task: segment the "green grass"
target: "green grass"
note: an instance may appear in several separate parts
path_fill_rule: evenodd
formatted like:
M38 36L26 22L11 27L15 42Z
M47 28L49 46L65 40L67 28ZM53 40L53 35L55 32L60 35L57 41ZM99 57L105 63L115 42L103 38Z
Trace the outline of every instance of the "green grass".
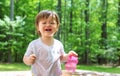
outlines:
M0 71L19 71L26 70L30 70L30 66L28 66L23 63L11 63L13 64L5 63L0 63Z
M83 70L87 70L92 71L102 72L115 73L119 73L120 75L120 67L114 67L106 66L92 65L79 65L78 64L77 69Z
M106 66L92 65L77 65L77 69L84 70L95 71L102 72L115 73L119 73L120 75L120 67L110 67ZM28 66L23 63L11 63L13 64L5 63L0 63L0 71L17 71L30 70L30 66ZM64 69L64 65L62 65L63 70Z

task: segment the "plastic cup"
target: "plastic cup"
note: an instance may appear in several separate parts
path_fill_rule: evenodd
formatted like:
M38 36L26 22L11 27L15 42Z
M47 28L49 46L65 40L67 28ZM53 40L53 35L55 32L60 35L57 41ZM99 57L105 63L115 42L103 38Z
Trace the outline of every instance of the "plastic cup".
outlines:
M77 63L78 63L78 57L74 56L72 56L72 55L68 57L68 60L65 65L65 69L69 71L70 72L75 72Z

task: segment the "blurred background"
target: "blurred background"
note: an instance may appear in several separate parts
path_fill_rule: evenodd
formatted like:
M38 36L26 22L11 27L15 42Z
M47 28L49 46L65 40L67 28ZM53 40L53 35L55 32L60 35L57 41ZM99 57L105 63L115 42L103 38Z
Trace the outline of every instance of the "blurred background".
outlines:
M120 64L120 0L0 0L0 63L23 63L22 58L30 41L31 41L39 37L36 32L35 25L35 17L36 15L39 11L48 9L49 10L53 10L57 12L60 18L60 22L61 22L59 30L59 32L54 36L59 40L64 44L65 52L72 50L76 51L79 55L79 64L85 64L89 65L94 64L99 64L99 65L103 64L115 66L119 66Z

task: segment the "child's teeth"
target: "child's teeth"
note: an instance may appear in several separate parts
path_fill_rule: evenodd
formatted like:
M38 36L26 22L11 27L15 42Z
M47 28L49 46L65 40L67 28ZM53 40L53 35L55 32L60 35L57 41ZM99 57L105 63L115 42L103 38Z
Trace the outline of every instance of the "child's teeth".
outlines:
M46 29L46 31L51 31L51 29Z

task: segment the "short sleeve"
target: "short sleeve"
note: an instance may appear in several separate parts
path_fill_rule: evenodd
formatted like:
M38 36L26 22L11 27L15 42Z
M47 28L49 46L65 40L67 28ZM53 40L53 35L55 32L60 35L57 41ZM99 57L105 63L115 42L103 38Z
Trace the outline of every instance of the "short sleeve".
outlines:
M64 48L62 43L61 42L60 54L63 55L65 54Z
M34 51L33 47L34 49L32 42L30 43L29 44L26 51L24 56L31 56L29 55L33 54L33 49Z

